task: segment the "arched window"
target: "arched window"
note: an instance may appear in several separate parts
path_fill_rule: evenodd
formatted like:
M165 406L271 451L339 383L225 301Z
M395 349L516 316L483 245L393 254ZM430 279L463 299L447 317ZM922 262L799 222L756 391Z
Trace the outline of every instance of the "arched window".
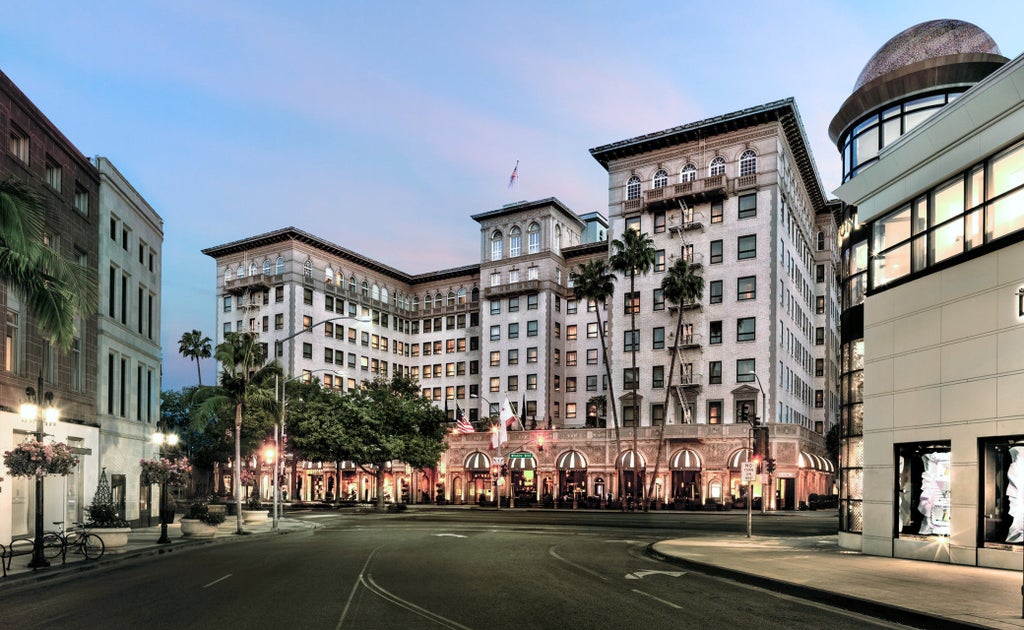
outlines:
M380 300L380 288L376 283L372 285L372 291L371 296L373 300L378 301Z
M528 229L528 254L535 254L540 252L540 227L538 223L531 223Z
M262 274L268 277L271 273L271 264L268 258L263 261L262 266Z
M232 269L230 266L226 268L224 277L225 283L230 282L232 278Z
M284 261L283 257L279 256L276 260L276 272L275 270L276 275L283 275L284 271Z
M491 242L491 260L501 260L503 253L502 233L497 230L492 233Z
M521 231L519 227L513 227L510 232L509 243L509 257L518 257L521 253Z
M381 302L386 303L388 302L389 296L388 289L387 291L386 287L381 287L380 294L380 298Z
M257 273L258 268L256 262L252 260L249 267L249 271L248 275L251 276L255 276Z
M641 194L641 181L638 176L634 175L627 181L627 200L639 199Z
M332 284L334 280L334 272L331 266L327 265L325 272L325 284Z
M412 301L412 309L413 311L417 311L419 310L420 298L417 296L413 296Z
M476 303L479 301L479 289L475 287L474 288L471 293L471 302Z
M349 277L349 292L351 293L355 293L357 289L356 279L355 279L354 275Z
M554 249L556 253L561 253L561 231L560 226L556 225L555 230L555 238Z
M245 270L244 271L244 266L241 264L237 267L236 272L236 277L239 278L243 278Z
M819 231L817 234L817 248L819 252L825 249L825 235L823 231Z
M739 161L739 175L742 176L752 175L756 174L757 160L756 153L752 150L746 150L741 155Z
M361 286L362 290L361 292L363 297L368 298L370 295L369 284L368 282L364 280Z
M683 168L680 173L680 182L682 183L695 181L697 173L697 170L695 165L691 163L687 163Z
M467 293L464 288L460 288L457 295L457 302L461 305L466 304Z
M437 292L434 297L433 304L434 308L441 308L443 299L441 293Z
M455 291L449 291L447 295L446 302L446 306L451 307L455 305Z
M312 279L313 275L313 264L311 260L307 259L304 264L304 277Z
M653 188L658 189L667 186L668 182L668 173L663 169L659 169L655 174L653 180Z
M711 161L709 167L709 176L719 176L725 174L725 159L719 155Z
M335 282L339 289L343 289L345 285L344 284L344 278L339 270L335 275Z

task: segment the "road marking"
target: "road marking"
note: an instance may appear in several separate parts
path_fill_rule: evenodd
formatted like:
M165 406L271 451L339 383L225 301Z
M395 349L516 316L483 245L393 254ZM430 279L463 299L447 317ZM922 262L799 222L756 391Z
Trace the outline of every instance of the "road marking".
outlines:
M232 574L228 574L211 582L202 587L203 589L207 588L232 576Z
M565 563L600 579L604 581L608 581L608 578L588 568L567 559L558 554L555 550L554 546L549 547L549 555Z
M630 589L634 592L676 609L682 609L682 607L678 605L645 592L635 589Z
M367 574L365 577L361 575L360 580L365 587L371 592L391 603L431 621L437 624L452 630L471 630L470 628L459 623L423 608L407 600L401 598L378 585L373 579L371 574Z
M603 542L610 543L615 543L636 544L642 543L645 541L626 539L622 540L606 540Z
M339 630L343 627L345 617L346 617L351 604L357 589L363 578L363 576L373 556L384 545L382 545L372 550L363 565L352 588L336 627Z
M650 575L661 574L667 575L671 577L679 577L685 574L685 572L675 571L653 570L642 570L631 573L625 574L625 579L629 579L634 580L641 579Z
M440 537L445 537L464 538L462 539L467 538L467 536L458 534L450 533L437 533L433 536Z

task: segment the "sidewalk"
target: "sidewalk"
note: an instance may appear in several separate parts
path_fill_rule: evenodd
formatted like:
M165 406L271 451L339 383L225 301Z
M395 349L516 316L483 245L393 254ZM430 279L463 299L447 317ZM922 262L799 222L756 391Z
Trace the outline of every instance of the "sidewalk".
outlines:
M173 524L168 525L168 537L171 543L157 544L161 531L160 526L133 529L128 536L128 546L116 553L108 551L98 560L86 560L82 556L71 553L67 554L66 561L62 564L60 558L51 561L51 566L37 569L28 568L27 565L31 559L30 555L17 556L12 559L6 578L0 578L0 592L21 585L56 579L130 559L179 551L192 547L214 543L250 540L252 536L240 536L236 534L236 520L232 516L219 526L215 538L185 538L180 534L179 514ZM306 521L289 518L279 518L278 534L313 529L317 525ZM273 535L272 520L263 522L243 525L243 531L252 535Z
M837 536L775 537L716 534L658 542L650 546L653 555L698 572L723 577L777 592L920 628L1024 628L1022 616L1022 572L865 555L838 547Z

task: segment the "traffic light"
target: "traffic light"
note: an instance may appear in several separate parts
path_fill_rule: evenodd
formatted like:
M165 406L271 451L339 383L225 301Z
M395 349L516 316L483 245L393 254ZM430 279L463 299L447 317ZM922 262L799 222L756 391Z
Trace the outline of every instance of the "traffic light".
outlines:
M745 402L741 407L740 414L740 421L743 423L749 423L749 411L748 406Z
M776 460L773 458L768 458L765 460L766 464L768 473L774 473L776 469Z
M543 435L542 435L537 438L537 447L539 452L543 452L544 451L545 443L545 439Z
M507 476L508 472L508 466L504 464L503 463L500 470L500 474L502 477Z
M769 440L769 433L767 427L756 427L753 429L754 447L754 453L758 458L760 460L764 460L769 457L770 453Z

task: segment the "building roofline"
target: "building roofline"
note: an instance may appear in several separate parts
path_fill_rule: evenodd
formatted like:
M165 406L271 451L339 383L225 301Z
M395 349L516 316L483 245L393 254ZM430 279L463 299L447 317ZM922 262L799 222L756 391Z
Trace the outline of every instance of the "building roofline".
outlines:
M580 217L554 196L534 201L523 201L507 204L497 209L473 215L470 217L478 222L508 214L537 209L546 206L553 206L581 227L586 226Z

